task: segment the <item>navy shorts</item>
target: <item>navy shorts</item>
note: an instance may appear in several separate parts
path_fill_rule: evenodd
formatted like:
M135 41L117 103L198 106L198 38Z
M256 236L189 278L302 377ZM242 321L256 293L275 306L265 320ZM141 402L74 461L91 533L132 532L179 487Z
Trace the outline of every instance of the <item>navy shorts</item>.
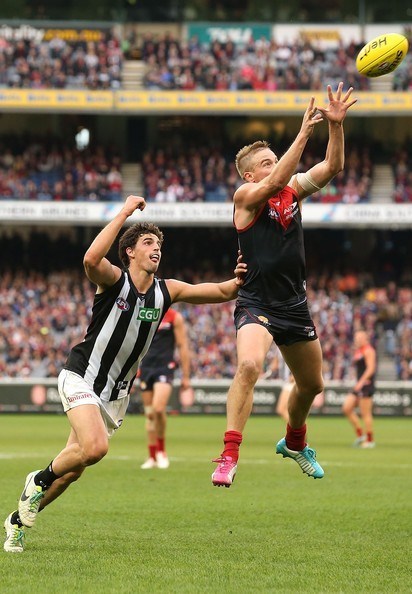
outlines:
M375 388L374 384L365 384L360 390L356 391L353 390L352 393L356 396L360 398L372 398L374 394Z
M144 391L149 390L153 390L154 383L166 383L173 384L174 374L175 369L172 369L168 367L158 368L146 368L140 370L139 380L139 384L140 390Z
M253 306L237 305L234 314L235 326L237 331L247 324L259 324L266 328L272 336L275 343L279 346L283 345L288 346L301 341L313 341L317 339L316 329L310 315L306 300L296 305L287 305L283 308L269 310Z

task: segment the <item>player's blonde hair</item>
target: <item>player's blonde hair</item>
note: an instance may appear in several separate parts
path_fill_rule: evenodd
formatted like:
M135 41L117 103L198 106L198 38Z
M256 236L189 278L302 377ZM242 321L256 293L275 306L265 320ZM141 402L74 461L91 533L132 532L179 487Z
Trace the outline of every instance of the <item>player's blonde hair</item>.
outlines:
M257 152L270 147L269 142L262 140L260 140L248 145L247 145L240 149L236 155L235 162L236 168L242 180L246 171L250 171L252 167L253 160Z

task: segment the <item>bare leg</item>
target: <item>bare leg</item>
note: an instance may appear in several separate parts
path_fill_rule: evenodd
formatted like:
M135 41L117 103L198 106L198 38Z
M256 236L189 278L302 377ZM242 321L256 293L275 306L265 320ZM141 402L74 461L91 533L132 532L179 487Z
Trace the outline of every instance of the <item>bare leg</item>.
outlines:
M148 445L150 447L156 447L157 439L155 427L155 416L154 411L152 406L153 402L153 390L146 390L142 392L142 401L143 401L146 420L145 426L147 435Z
M82 474L83 470L75 472L69 472L64 475L58 479L54 481L50 488L46 491L39 508L41 510L48 505L58 497L69 487L71 483L77 480ZM77 443L77 438L75 433L73 429L71 431L66 445L69 446L73 443Z
M264 360L273 341L272 337L264 327L257 324L247 324L238 330L237 339L238 368L229 390L227 398L227 431L232 430L242 432L250 415L253 404L253 390L259 376L263 367Z
M154 386L153 407L155 422L156 437L163 440L165 437L167 420L166 407L172 392L172 385L169 383L163 383L157 382Z
M287 383L282 389L279 396L276 407L276 413L280 416L287 422L289 421L288 408L289 397L293 387L292 383Z
M368 397L366 399L365 397L360 399L360 410L363 421L364 422L365 432L371 434L373 433L373 412L372 414L373 406L373 399Z
M322 353L319 340L312 341L299 342L289 346L281 346L279 347L286 362L295 380L295 384L290 393L288 410L289 414L289 424L291 428L296 429L300 428L305 424L313 401L317 394L323 391L322 364Z
M354 429L357 434L361 434L362 430L360 419L358 415L355 411L359 401L359 399L356 395L351 393L347 395L343 405L342 410L345 415L349 421L352 425Z

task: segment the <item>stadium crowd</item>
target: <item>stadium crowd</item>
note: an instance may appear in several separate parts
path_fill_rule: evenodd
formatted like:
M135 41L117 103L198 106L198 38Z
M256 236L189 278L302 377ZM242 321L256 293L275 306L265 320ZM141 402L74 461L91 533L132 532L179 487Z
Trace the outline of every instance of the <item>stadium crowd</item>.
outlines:
M71 243L61 239L53 243L40 234L24 251L18 238L0 241L6 255L17 257L30 252L30 266L14 270L4 269L0 278L0 372L3 377L55 377L65 361L70 348L82 339L90 316L95 288L85 278L83 271L65 267L82 260L80 247L69 250ZM412 379L412 289L398 289L392 281L376 289L368 273L361 274L350 271L344 274L323 273L308 278L308 297L312 314L323 349L325 379L346 380L352 377L352 342L354 330L361 327L367 330L374 344L382 337L386 355L391 357L399 379ZM235 332L233 324L234 302L217 305L181 305L180 310L188 323L192 352L192 372L194 378L229 378L233 376L236 365ZM268 358L265 377L283 378L277 349L273 347ZM215 271L204 274L182 267L180 277L195 282L219 278ZM55 254L55 260L50 260L47 268L42 267L42 255L46 249ZM67 256L63 261L60 255L63 248ZM43 245L43 253L35 248Z
M335 48L322 49L309 41L299 40L288 42L263 38L258 39L250 38L247 43L221 42L217 40L202 44L196 36L191 37L187 42L181 41L168 32L159 36L147 33L143 40L141 51L142 58L146 64L146 72L144 82L146 88L156 90L263 90L268 91L323 90L323 81L327 80L333 85L337 85L339 81L344 81L345 88L352 86L358 90L368 90L371 82L365 77L360 76L355 67L356 56L363 44L351 43L347 45L341 43Z
M196 147L177 150L166 146L165 148L145 151L142 161L145 198L150 201L161 202L230 202L237 187L242 183L234 164L235 148L232 155L216 148ZM373 164L367 148L363 149L351 148L348 153L345 169L325 188L309 197L311 202L330 203L330 202L361 203L369 201L373 172ZM324 147L306 148L298 169L300 171L306 171L316 162L323 158Z
M122 186L121 159L115 149L108 149L100 145L88 150L80 151L63 143L56 139L51 139L47 142L34 139L29 140L3 136L0 142L0 199L58 201L66 200L101 201L114 201L122 199Z
M195 35L186 42L167 31L161 34L146 33L134 53L145 63L144 88L152 90L259 90L268 91L323 90L323 81L327 80L334 85L343 80L345 88L351 86L358 90L370 90L370 80L357 72L355 65L356 55L363 44L341 42L334 47L323 48L318 43L298 38L291 41L251 37L246 43L213 41L202 44ZM130 57L128 36L121 40L113 31L102 29L99 42L83 39L69 40L57 35L47 40L13 39L0 34L0 87L44 89L120 89L122 85L122 69L125 58ZM408 58L393 78L393 91L410 91L412 84L412 60Z
M0 87L42 89L117 89L121 87L121 74L123 58L120 40L111 31L101 31L101 41L94 41L80 40L73 41L57 36L49 40L36 41L31 39L10 39L0 34Z
M398 203L408 203L412 202L412 160L410 146L405 146L397 150L392 160L392 165L395 183L394 197L394 201Z

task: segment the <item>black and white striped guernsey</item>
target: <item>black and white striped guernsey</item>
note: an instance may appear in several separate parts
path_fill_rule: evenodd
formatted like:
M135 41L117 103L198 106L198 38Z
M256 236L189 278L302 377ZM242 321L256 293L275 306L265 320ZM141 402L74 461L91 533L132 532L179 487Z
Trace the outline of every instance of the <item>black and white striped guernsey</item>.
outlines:
M83 377L97 395L104 401L114 400L127 396L132 386L140 363L149 348L158 327L164 315L171 304L171 299L164 280L156 278L145 295L139 294L128 272L123 272L119 280L111 287L102 293L95 295L92 311L92 318L83 341L72 348L66 363L65 368Z

